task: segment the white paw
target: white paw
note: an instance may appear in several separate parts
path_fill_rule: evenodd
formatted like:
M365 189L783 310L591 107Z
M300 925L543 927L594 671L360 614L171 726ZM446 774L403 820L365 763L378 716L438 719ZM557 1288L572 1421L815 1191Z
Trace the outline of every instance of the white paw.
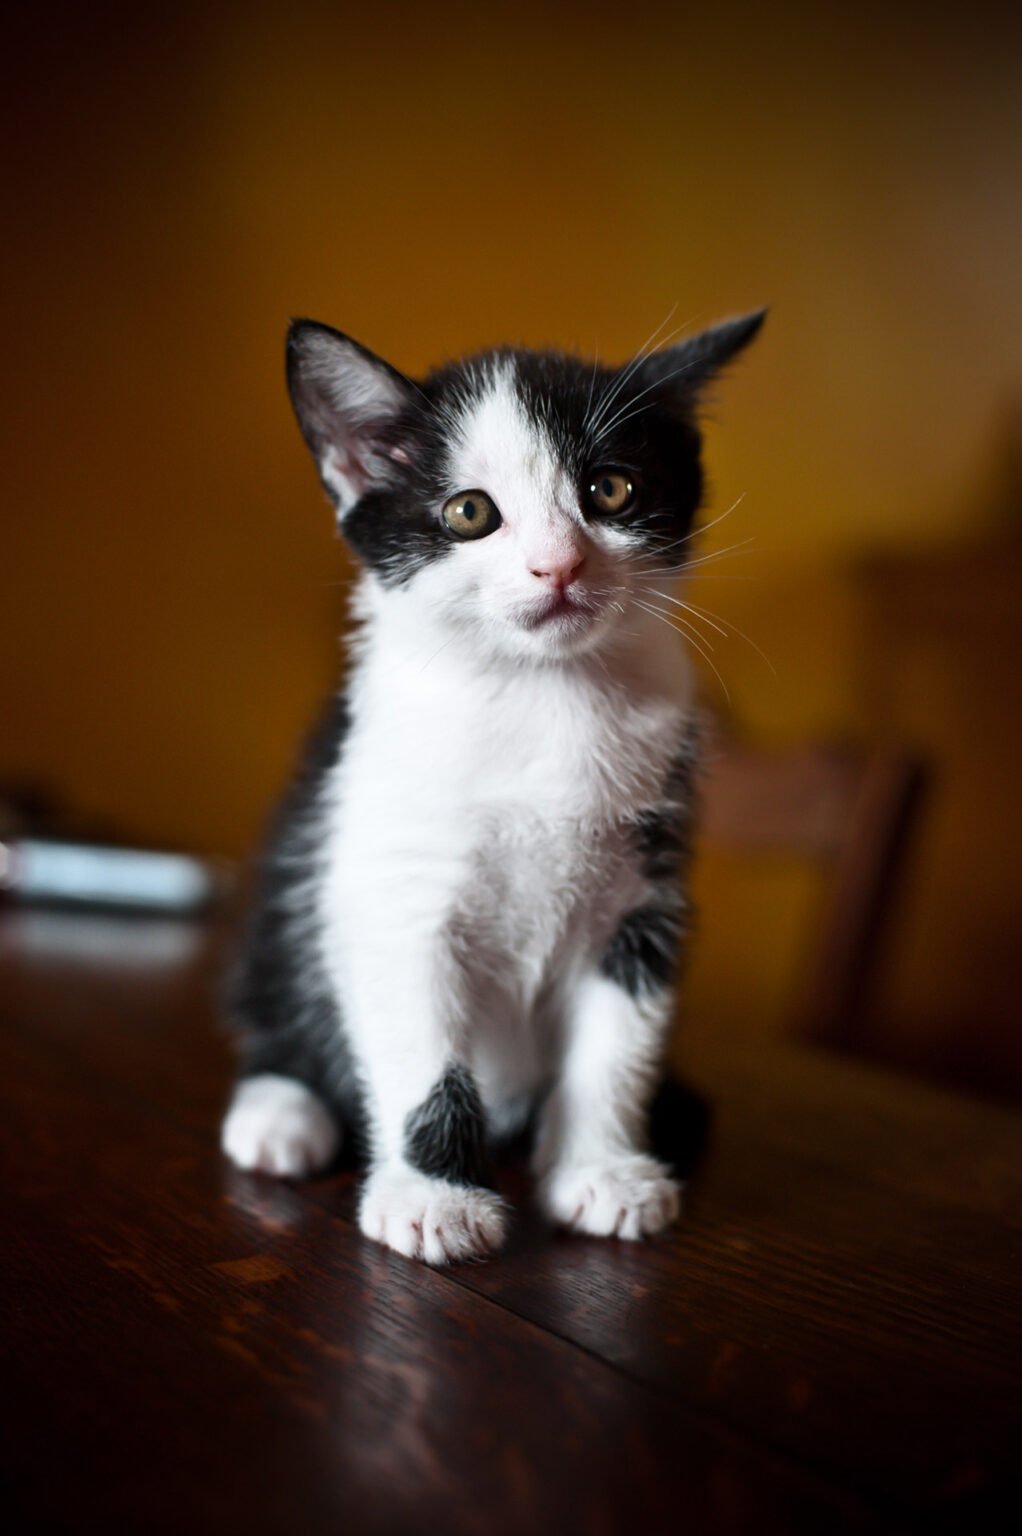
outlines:
M307 1087L292 1078L267 1074L244 1080L237 1089L221 1130L221 1148L240 1168L296 1179L322 1169L334 1158L340 1141L337 1124L323 1103Z
M380 1170L370 1175L364 1186L359 1207L359 1224L363 1234L409 1257L421 1259L430 1264L482 1258L494 1252L502 1244L506 1229L506 1206L495 1193L479 1188L459 1185L406 1170Z
M662 1231L677 1219L680 1207L680 1186L669 1176L667 1168L652 1158L639 1153L584 1165L554 1168L541 1185L540 1200L549 1217L580 1233L636 1240Z

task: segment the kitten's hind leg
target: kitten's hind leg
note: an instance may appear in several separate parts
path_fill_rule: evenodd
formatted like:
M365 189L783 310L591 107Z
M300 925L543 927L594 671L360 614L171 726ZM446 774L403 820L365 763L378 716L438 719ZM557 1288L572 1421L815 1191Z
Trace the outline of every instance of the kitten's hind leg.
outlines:
M223 1151L240 1168L287 1178L302 1178L328 1167L340 1147L340 1126L328 1106L304 1084L294 1078L266 1073L240 1079L222 1126L221 1143Z

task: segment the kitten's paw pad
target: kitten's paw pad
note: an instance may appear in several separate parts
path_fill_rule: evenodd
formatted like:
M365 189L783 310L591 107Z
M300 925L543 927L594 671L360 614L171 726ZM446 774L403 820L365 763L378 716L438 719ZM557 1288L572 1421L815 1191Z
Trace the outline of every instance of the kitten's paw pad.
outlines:
M274 1075L262 1075L241 1082L222 1126L221 1145L224 1152L240 1168L287 1178L299 1178L327 1167L336 1154L340 1140L336 1122L324 1104L310 1090L296 1080Z
M559 1223L581 1233L635 1240L659 1233L676 1221L680 1208L680 1186L670 1176L666 1167L650 1157L637 1154L601 1163L555 1169L546 1179L541 1189L541 1201L548 1215Z
M435 1265L487 1257L502 1245L508 1218L504 1203L495 1193L481 1188L462 1186L411 1172L380 1172L370 1176L364 1187L359 1210L359 1224L363 1234L403 1254Z

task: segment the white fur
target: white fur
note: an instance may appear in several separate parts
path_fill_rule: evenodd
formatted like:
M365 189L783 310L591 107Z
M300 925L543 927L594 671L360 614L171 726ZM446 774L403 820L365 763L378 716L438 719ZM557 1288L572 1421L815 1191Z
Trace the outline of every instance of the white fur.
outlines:
M363 1074L376 1162L362 1206L362 1230L407 1254L458 1257L492 1248L503 1230L483 1196L436 1194L402 1161L405 1119L423 1101L453 1056L471 1065L491 1121L511 1120L523 1094L553 1084L541 1145L548 1211L580 1229L637 1237L672 1220L678 1196L662 1170L634 1156L642 1135L635 1108L659 1058L668 1005L641 1006L590 970L594 954L645 893L626 830L628 816L656 802L692 703L692 676L681 652L665 651L661 627L636 608L621 614L600 594L628 592L627 542L618 530L587 525L549 443L528 421L498 369L481 404L462 421L451 464L451 488L485 488L505 517L501 529L389 590L367 575L356 598L363 625L350 690L352 726L333 785L326 875L320 900L321 946ZM592 618L528 628L543 582L532 572L573 548L584 553L583 583L594 594ZM466 1222L474 1237L451 1235Z
M680 1208L679 1186L669 1177L668 1171L653 1158L633 1153L591 1164L558 1168L541 1184L541 1203L551 1218L579 1232L597 1236L613 1236L627 1240L636 1240L656 1234L676 1219Z
M291 1178L303 1177L329 1165L338 1150L339 1138L336 1123L322 1102L301 1083L283 1076L264 1074L241 1082L222 1126L221 1141L223 1150L240 1168Z
M545 432L524 412L506 365L490 365L482 395L467 403L454 428L447 469L449 494L470 489L483 489L495 502L504 521L489 537L455 545L449 558L423 569L403 593L386 593L405 608L417 632L423 635L417 665L428 656L426 627L436 630L438 646L457 632L470 644L477 662L553 660L598 650L618 624L633 583L627 557L635 548L630 534L610 523L588 523L581 510L578 487L564 471ZM572 590L580 604L578 613L536 624L550 601L550 587L540 572L571 564L580 558L584 561Z
M461 544L399 586L386 586L367 573L355 596L360 628L349 690L351 726L327 793L323 870L316 906L319 951L338 1000L365 1094L372 1161L358 1216L363 1232L402 1253L436 1263L491 1253L504 1237L505 1217L497 1197L416 1173L404 1159L406 1122L454 1060L471 1068L491 1126L511 1126L531 1094L548 1093L536 1156L543 1204L553 1218L583 1231L636 1238L665 1226L677 1212L677 1187L643 1151L643 1113L671 1008L666 995L639 1003L598 973L598 958L623 918L650 893L633 847L628 819L657 802L692 709L694 680L682 651L665 647L666 628L632 603L632 538L609 523L589 522L549 440L520 406L505 364L492 365L450 426L449 491L484 489L500 509L504 523L486 538ZM275 1078L243 1086L225 1125L224 1146L241 1165L288 1173L323 1164L330 1145L321 1105L295 1083L290 1097ZM573 610L552 612L548 571L577 565Z
M487 1257L501 1246L507 1229L504 1203L490 1191L462 1186L407 1170L372 1172L363 1189L359 1210L359 1224L364 1234L409 1257L436 1264Z

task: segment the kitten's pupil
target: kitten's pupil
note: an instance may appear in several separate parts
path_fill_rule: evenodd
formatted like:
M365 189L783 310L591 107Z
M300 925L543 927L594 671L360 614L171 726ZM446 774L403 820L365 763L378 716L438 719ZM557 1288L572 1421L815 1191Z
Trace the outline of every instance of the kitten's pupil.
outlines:
M470 499L463 502L461 510L464 517L470 521L474 519L477 511L475 502Z

